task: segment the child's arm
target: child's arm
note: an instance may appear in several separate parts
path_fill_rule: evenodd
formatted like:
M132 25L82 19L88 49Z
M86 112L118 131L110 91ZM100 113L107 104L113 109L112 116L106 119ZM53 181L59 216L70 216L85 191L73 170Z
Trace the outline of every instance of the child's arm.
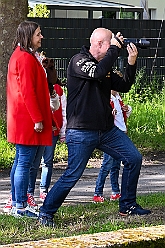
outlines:
M65 141L65 134L67 121L66 118L66 96L64 92L63 91L63 95L61 97L62 114L63 120L63 124L61 129L60 130L60 135L59 133L60 139L60 141L63 142Z
M129 105L123 105L122 108L122 110L126 112L126 117L129 118L129 117L132 112L132 107Z

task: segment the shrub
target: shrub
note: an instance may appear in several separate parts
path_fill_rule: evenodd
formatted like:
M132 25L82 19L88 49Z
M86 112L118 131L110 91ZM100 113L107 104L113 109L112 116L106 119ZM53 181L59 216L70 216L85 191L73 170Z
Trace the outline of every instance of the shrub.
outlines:
M143 103L147 101L151 101L155 98L158 98L159 100L160 94L162 95L163 89L163 83L159 77L155 74L150 78L146 75L145 68L146 67L144 67L137 71L134 85L131 88L131 89L127 95L128 95L127 98L130 97L128 98L132 101ZM124 93L123 95L125 95Z
M0 134L1 138L0 143L0 168L2 169L6 168L11 167L12 163L13 165L13 161L15 154L15 149L14 145L11 144L7 142L6 135L6 123L4 121L0 120Z

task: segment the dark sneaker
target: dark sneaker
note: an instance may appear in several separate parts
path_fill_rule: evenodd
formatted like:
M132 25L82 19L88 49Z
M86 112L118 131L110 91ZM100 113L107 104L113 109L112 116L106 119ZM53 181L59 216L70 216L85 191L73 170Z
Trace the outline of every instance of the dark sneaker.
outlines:
M119 215L120 214L121 216L136 215L146 215L151 214L151 211L146 209L143 209L140 205L136 204L137 205L134 205L126 209L120 209Z
M53 217L43 216L39 216L38 219L39 223L43 226L46 227L50 227L54 228L55 227L55 223L53 221Z

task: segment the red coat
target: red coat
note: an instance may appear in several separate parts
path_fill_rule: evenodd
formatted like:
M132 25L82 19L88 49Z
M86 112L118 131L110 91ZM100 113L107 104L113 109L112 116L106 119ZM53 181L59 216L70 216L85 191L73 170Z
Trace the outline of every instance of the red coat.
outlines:
M10 59L8 67L7 84L7 138L8 142L17 144L32 145L52 145L52 120L50 106L50 101L49 94L48 85L45 72L38 60L37 61L36 57L24 51L21 51L19 46L13 53ZM42 132L35 132L34 127L35 123L40 122L42 121L44 127Z

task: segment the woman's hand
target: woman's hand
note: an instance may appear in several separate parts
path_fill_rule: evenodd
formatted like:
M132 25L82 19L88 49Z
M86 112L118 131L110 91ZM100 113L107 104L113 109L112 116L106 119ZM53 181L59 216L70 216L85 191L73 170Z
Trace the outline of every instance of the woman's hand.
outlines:
M34 128L36 132L42 132L43 128L43 126L42 122L38 122L37 124L36 122Z

